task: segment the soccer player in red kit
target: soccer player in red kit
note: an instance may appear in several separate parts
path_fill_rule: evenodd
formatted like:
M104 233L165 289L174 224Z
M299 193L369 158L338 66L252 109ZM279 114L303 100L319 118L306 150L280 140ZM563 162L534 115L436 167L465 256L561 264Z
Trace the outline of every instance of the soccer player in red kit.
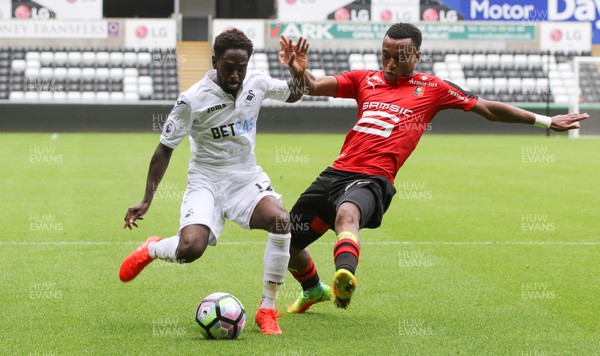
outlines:
M383 71L355 70L338 75L316 78L306 71L304 77L308 95L354 98L358 105L358 117L354 126L347 135L340 154L331 167L326 168L299 198L290 213L292 224L289 270L301 284L303 291L295 302L288 308L289 312L302 313L316 303L330 300L333 296L336 307L346 308L357 285L355 274L359 258L360 245L359 228L378 228L396 190L393 185L396 174L415 148L428 125L441 109L459 109L474 112L491 121L529 124L560 131L578 128L580 120L587 118L588 114L570 114L551 117L543 116L499 102L486 100L452 83L428 74L413 71L420 58L421 32L414 24L396 23L389 28L382 42L382 57ZM330 229L334 230L337 236L334 252L336 271L333 280L333 294L330 287L320 282L315 265L306 247ZM284 61L294 53L296 47L292 41L282 37L280 58Z

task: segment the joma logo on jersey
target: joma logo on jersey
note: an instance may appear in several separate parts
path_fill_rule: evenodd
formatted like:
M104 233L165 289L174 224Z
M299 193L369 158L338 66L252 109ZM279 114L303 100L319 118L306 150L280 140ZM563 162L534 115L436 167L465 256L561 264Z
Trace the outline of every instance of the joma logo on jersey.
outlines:
M210 113L215 111L218 110L222 109L226 107L226 104L218 104L220 105L216 105L207 109L206 113Z
M253 118L248 120L238 121L225 125L214 127L210 129L214 139L218 139L230 136L237 136L242 135L255 129L255 123Z
M366 110L388 110L388 111L404 115L404 116L409 117L412 115L413 111L409 109L398 106L399 105L377 102L364 102L362 107L363 111Z

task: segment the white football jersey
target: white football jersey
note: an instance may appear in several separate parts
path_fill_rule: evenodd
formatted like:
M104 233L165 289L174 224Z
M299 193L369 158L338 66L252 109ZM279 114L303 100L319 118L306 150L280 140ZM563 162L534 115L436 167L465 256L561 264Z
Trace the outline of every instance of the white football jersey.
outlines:
M217 74L213 68L204 78L179 95L176 103L165 123L160 139L161 144L174 149L189 134L191 149L194 155L190 161L190 165L194 164L209 177L220 179L234 172L255 172L257 164L254 151L257 121L261 104L265 98L286 101L290 94L290 90L286 81L274 79L260 72L248 73L238 93L236 98L222 90L209 76Z

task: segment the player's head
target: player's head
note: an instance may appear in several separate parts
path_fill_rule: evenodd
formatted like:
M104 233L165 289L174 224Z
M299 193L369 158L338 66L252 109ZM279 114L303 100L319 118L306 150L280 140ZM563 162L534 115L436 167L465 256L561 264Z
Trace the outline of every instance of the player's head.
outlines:
M420 30L414 25L407 23L396 23L389 28L384 38L382 46L382 62L385 80L395 82L402 76L410 75L414 70L416 64L420 58L420 48L422 41L422 35Z
M251 55L253 51L253 45L250 39L241 31L235 28L224 31L216 37L213 46L212 66L216 69L218 82L221 88L226 92L235 95L241 86L246 74L247 66Z

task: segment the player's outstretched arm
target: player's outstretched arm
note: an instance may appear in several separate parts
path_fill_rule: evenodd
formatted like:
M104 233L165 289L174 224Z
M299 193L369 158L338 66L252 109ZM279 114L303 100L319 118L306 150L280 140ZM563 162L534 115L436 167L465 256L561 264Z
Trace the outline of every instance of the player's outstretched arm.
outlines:
M136 220L143 220L143 217L148 210L153 199L155 192L167 169L173 150L159 142L150 163L147 179L145 193L143 200L139 203L129 207L124 220L125 221L124 228L132 229L132 226L138 227Z
M521 123L530 124L550 129L561 132L579 128L579 121L586 119L590 116L586 113L573 113L562 115L558 115L550 117L540 115L506 104L500 102L487 100L480 98L477 103L473 108L472 111L479 114L487 119L491 121L510 123Z
M335 97L338 84L336 79L332 76L326 76L317 78L306 69L308 65L307 63L303 76L304 94L315 96L326 96ZM290 60L293 60L292 56L298 58L298 54L296 52L297 45L294 45L291 39L288 39L282 35L280 41L281 49L279 54L280 62L285 66L290 66ZM308 42L304 39L303 41L306 45L306 50L308 50ZM306 51L304 54L304 58L306 58ZM300 38L298 42L299 44L302 38Z

